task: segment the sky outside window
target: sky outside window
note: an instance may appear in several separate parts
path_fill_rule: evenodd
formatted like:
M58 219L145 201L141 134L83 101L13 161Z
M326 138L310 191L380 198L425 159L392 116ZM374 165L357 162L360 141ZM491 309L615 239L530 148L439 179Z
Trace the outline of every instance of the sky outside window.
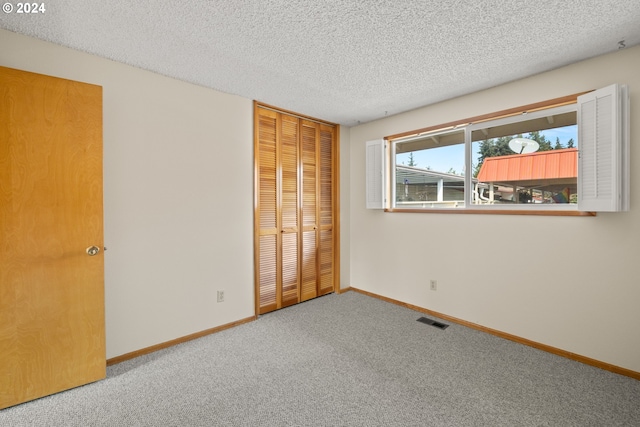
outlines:
M464 174L465 163L464 148L465 144L459 144L444 147L440 147L435 150L422 150L398 154L396 156L396 164L409 165L411 153L413 156L413 161L416 167L441 172L455 171L456 174ZM541 131L540 132L554 148L557 137L563 148L567 148L568 141L573 138L574 147L578 147L577 130L577 125L573 125ZM472 143L472 163L474 167L478 164L479 150L479 142ZM526 138L528 134L521 135Z

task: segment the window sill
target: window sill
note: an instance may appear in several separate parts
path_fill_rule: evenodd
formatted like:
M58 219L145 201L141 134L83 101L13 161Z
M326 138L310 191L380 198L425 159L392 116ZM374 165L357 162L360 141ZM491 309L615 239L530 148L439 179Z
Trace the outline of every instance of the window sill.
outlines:
M457 214L472 214L495 215L522 215L545 216L597 216L596 212L588 212L573 210L518 210L512 209L508 210L500 209L463 209L459 208L443 209L431 208L409 209L401 209L391 208L383 210L386 212L395 213L424 213Z

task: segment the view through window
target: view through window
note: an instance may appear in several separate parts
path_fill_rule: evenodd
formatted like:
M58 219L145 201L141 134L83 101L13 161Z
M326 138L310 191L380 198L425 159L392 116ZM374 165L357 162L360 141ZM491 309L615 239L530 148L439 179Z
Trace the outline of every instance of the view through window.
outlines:
M464 207L467 203L473 206L492 205L523 206L561 204L565 206L578 203L577 176L578 146L576 105L572 104L526 114L439 130L393 141L392 149L395 159L395 173L392 199L396 208L449 208Z
M456 207L464 204L465 185L464 181L465 165L465 134L464 129L453 129L428 134L420 137L399 143L395 147L396 154L395 193L396 207Z

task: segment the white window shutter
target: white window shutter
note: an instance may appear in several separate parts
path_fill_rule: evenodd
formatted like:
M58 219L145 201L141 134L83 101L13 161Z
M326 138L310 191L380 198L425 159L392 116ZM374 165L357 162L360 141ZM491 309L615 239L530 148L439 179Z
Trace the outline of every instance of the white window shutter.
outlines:
M607 212L629 210L629 99L627 86L615 84L578 97L578 143L579 151L578 174L578 206L581 211Z
M385 209L385 195L386 191L385 184L385 141L381 139L366 142L366 209Z

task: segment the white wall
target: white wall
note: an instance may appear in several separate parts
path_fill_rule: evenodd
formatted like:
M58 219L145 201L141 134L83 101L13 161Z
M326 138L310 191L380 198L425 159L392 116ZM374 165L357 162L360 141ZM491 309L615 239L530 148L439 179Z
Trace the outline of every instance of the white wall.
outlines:
M381 120L350 128L351 286L618 366L640 373L640 172L640 50L637 46L491 89ZM365 141L407 131L603 87L615 82L629 84L631 95L631 212L600 214L596 217L560 217L391 213L365 209ZM438 291L429 291L428 279L438 279Z
M105 259L107 358L113 357L254 315L253 266L253 113L251 100L225 94L5 31L0 29L0 65L103 86L105 244L108 248ZM216 303L216 290L225 290L225 303Z

